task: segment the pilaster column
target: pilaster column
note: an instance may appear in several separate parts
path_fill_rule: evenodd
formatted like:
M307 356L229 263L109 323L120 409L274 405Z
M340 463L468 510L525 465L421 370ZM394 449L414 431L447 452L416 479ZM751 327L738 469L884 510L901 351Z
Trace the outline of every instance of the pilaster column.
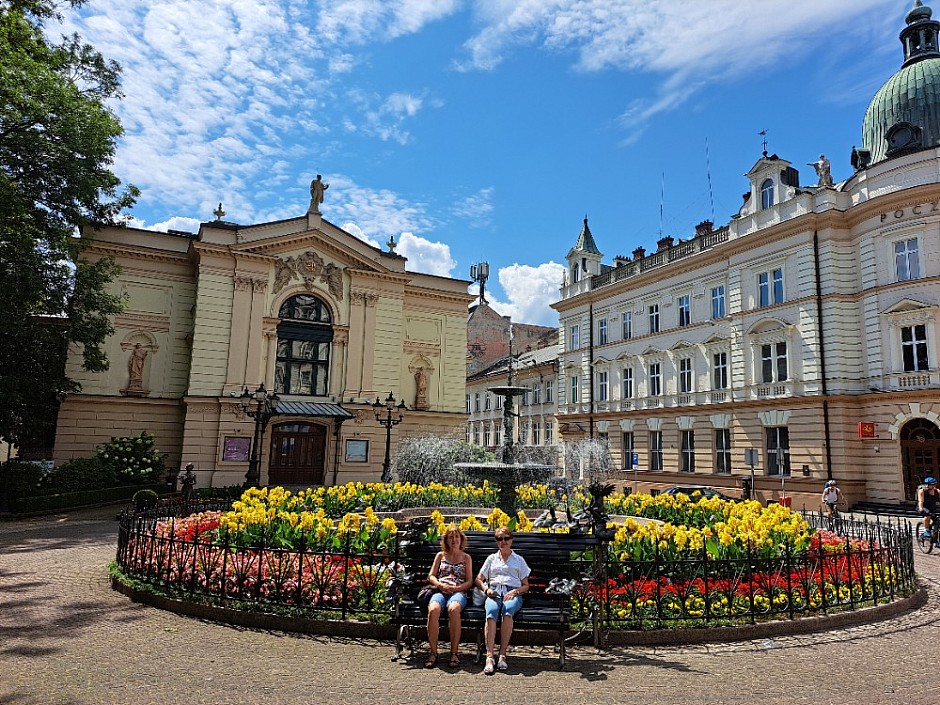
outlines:
M247 384L252 387L264 381L264 369L262 365L262 353L265 342L263 334L263 326L264 310L267 286L267 280L254 277L251 281L252 287L252 294L250 304L250 312L249 329L247 339L248 344L245 375Z
M234 279L234 287L228 362L226 378L226 389L242 389L246 384L247 344L250 338L250 316L252 297L252 279L246 276L236 275Z
M361 396L364 389L363 382L363 353L365 330L365 302L366 294L361 291L350 291L350 311L347 364L347 389L357 397Z

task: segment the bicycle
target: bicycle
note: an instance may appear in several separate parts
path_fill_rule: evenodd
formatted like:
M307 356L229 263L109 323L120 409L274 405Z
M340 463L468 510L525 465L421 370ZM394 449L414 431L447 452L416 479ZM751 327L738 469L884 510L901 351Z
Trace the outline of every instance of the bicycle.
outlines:
M923 521L919 521L916 525L915 530L915 540L920 550L926 554L932 553L934 547L940 544L940 537L938 537L938 531L940 531L940 516L936 513L931 513L931 534L929 538L924 536L925 529Z
M824 507L829 507L830 511L824 511L827 528L829 531L837 534L842 532L843 522L839 509L839 505L842 502L838 502L831 505L824 505Z

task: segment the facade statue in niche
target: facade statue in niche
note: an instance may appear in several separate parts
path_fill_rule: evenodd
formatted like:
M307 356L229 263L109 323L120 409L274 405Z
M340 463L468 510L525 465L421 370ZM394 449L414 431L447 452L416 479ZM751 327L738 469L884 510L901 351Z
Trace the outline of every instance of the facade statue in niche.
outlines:
M324 192L329 188L329 184L323 182L320 174L317 174L315 179L310 183L310 191L311 199L308 213L315 214L320 214L319 205L324 201Z
M143 374L145 362L149 352L142 344L137 342L132 349L128 363L129 379L127 390L129 392L143 392Z
M414 377L416 385L416 392L414 406L415 410L427 410L429 406L427 397L428 371L425 367L420 366L414 369Z
M813 166L818 176L818 186L824 186L829 187L833 186L833 182L830 169L830 161L826 158L824 154L820 154L818 161L807 164Z

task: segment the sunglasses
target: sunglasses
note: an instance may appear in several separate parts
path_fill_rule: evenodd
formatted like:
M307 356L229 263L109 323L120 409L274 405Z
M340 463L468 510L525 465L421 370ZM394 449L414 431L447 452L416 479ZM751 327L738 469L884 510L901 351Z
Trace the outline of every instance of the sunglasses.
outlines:
M500 537L496 537L495 540L497 542L504 542L513 540L511 536L502 536Z

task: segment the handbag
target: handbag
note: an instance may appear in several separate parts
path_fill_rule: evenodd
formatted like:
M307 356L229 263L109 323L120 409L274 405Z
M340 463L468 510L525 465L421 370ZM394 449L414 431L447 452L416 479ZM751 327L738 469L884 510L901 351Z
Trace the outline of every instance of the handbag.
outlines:
M416 601L419 606L427 610L432 597L439 591L434 587L428 584L419 591L416 597Z
M472 599L473 605L479 607L485 605L486 595L479 587L474 586L473 591Z

